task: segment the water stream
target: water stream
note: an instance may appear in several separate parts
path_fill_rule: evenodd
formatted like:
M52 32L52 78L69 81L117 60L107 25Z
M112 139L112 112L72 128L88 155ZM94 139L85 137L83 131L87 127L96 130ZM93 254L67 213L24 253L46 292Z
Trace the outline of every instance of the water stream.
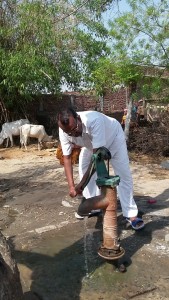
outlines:
M84 277L89 278L89 268L88 264L87 249L87 223L88 217L85 217L84 220L84 254L85 266L86 276Z

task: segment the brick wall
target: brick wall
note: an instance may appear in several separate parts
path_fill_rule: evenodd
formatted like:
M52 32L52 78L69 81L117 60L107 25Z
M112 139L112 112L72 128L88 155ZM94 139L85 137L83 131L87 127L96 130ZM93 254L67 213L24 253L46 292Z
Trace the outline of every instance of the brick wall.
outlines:
M121 119L123 114L123 110L126 106L126 96L128 96L125 88L122 88L117 91L112 93L108 92L106 93L103 101L103 105L102 110L100 104L99 97L91 95L87 95L81 94L77 92L70 92L64 93L60 96L48 95L41 95L40 97L36 97L32 102L27 105L27 115L31 123L35 123L40 124L45 126L47 133L51 135L58 136L57 115L60 110L68 107L73 106L77 111L90 110L97 110L117 119L121 122Z
M104 97L103 112L106 114L111 114L112 112L119 111L123 111L123 110L126 106L126 100L128 103L129 97L129 93L128 89L124 88L120 88L115 92L111 92L107 91Z
M25 109L25 114L13 116L13 112L9 112L9 121L27 117L32 124L39 124L44 125L46 130L48 134L56 136L58 135L57 116L58 112L62 109L66 108L72 105L77 111L90 110L95 110L100 111L108 115L116 118L121 121L123 110L126 106L126 89L122 88L116 92L111 93L107 92L104 97L102 105L101 104L99 97L91 95L87 95L76 92L68 92L61 95L42 95L38 97L34 97L34 100L28 103ZM1 125L6 121L2 119Z

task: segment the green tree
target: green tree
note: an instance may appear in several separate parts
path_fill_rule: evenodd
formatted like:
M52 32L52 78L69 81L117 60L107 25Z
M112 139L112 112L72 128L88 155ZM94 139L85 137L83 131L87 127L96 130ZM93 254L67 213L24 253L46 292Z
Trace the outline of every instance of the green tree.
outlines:
M140 66L136 65L134 65L130 59L125 57L119 57L119 58L111 56L111 57L106 58L104 57L100 59L91 74L91 80L94 84L96 90L98 94L103 95L104 95L107 90L113 90L115 89L117 85L123 84L125 86L134 86L138 81L142 79L143 75L140 69Z
M107 33L101 20L101 15L112 1L78 1L60 0L62 1L50 0L36 0L32 1L26 0L19 1L15 0L2 0L0 6L0 55L1 59L0 74L0 96L7 106L21 105L23 101L31 99L31 95L45 92L54 93L60 92L63 82L74 89L86 82L91 71L95 65L98 57L105 55L107 49L105 37Z
M169 70L169 4L168 0L159 1L147 0L128 0L129 10L128 12L122 13L112 21L109 22L112 49L112 55L113 59L116 59L121 62L126 60L130 61L132 65L140 66L140 73L144 74L144 66L154 67L156 70L150 80L146 79L142 85L142 93L148 98L155 93L160 95L162 91L168 84L167 76L165 76L165 72Z

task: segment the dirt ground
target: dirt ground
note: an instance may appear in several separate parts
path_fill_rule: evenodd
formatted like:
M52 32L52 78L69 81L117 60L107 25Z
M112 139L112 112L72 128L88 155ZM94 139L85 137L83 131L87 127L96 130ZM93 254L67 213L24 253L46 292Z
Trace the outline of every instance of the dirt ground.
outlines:
M121 300L134 299L165 300L169 299L169 191L169 170L162 168L161 163L166 158L156 159L144 156L140 157L130 153L130 161L134 184L134 195L139 208L139 212L142 216L146 225L142 231L138 232L133 231L127 224L121 213L120 204L118 200L118 228L121 244L126 253L122 260L126 267L126 273L116 272L113 266L98 256L97 249L101 239L102 225L98 218L93 218L82 220L77 220L74 215L78 207L80 199L76 198L72 199L68 196L68 191L63 168L55 157L56 149L49 149L38 151L35 145L30 145L27 152L18 148L8 149L0 148L0 227L4 235L10 239L14 247L14 255L17 261L20 272L21 280L26 300L42 299L47 300L84 300L88 299L99 300ZM74 169L76 181L78 183L78 165Z

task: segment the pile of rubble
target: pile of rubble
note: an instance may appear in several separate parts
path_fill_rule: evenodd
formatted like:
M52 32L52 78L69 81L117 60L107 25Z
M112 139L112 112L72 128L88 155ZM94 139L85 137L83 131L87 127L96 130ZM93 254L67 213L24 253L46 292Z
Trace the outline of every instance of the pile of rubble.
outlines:
M160 156L169 157L169 113L166 111L161 114L159 119L154 122L148 122L144 120L142 120L138 126L138 127L131 129L130 132L128 142L128 149L129 151L133 151L137 153L150 155L153 156Z

